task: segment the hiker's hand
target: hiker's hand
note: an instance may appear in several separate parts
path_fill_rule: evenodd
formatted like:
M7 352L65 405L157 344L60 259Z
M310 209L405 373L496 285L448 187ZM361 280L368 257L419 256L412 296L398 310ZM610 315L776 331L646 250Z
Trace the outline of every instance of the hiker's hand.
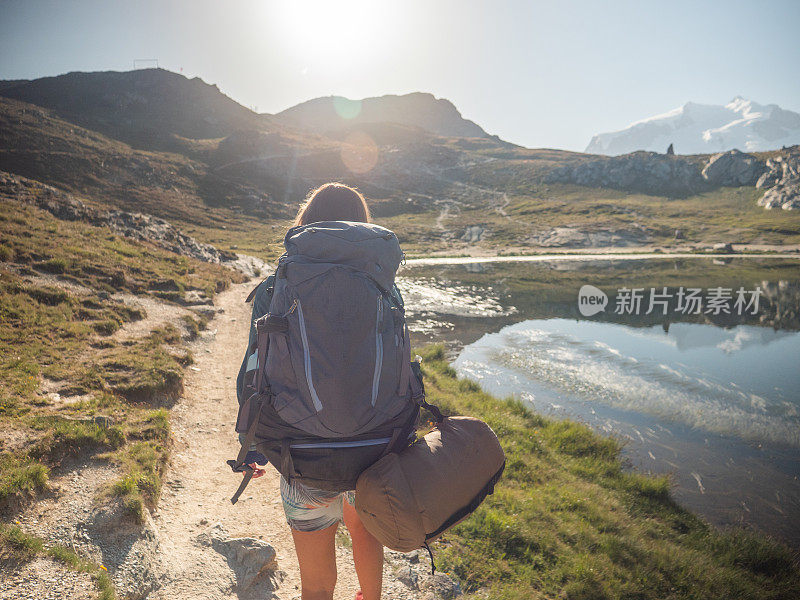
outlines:
M247 465L253 469L253 473L252 478L257 478L262 476L266 473L265 469L260 468L256 463L249 463L251 464Z

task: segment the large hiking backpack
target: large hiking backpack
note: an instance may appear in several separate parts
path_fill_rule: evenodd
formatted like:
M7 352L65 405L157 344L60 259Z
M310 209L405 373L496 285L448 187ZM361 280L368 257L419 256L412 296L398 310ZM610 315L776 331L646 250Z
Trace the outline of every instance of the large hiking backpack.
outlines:
M390 452L403 450L413 438L420 405L427 406L417 364L411 364L409 335L401 298L394 287L395 274L404 256L394 232L373 224L329 220L291 228L284 239L285 253L279 258L268 312L254 321L256 336L248 351L236 431L246 433L238 458L227 462L236 471L246 475L232 500L234 504L253 474L246 462L247 451L255 447L287 480L296 479L311 487L334 491L353 490L362 471Z

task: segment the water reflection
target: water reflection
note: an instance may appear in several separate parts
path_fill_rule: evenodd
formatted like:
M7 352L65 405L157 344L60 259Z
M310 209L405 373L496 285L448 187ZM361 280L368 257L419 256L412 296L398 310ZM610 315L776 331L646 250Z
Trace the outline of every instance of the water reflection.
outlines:
M751 523L800 547L800 374L800 320L800 268L796 260L735 259L722 264L706 261L642 260L635 261L607 260L527 264L483 264L479 269L465 265L431 265L404 270L398 285L405 290L414 342L445 341L459 373L480 381L487 390L502 395L513 394L531 403L538 411L581 420L602 431L628 439L624 456L641 469L673 473L678 498L716 524ZM609 294L609 306L613 308L618 287L667 288L691 287L760 288L763 293L757 314L682 314L670 307L666 314L617 314L609 309L586 320L578 311L577 292L587 282Z

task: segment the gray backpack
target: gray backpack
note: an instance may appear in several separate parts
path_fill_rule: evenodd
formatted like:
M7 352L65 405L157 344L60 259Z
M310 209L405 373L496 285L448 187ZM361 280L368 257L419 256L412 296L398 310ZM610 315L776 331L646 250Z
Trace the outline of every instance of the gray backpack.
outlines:
M296 479L311 487L334 491L353 490L360 473L385 455L402 450L414 438L419 406L427 406L418 365L410 361L410 342L401 297L394 286L395 274L404 256L392 231L374 224L339 221L328 221L290 228L284 240L286 251L278 260L268 312L254 321L255 332L243 364L236 431L246 434L238 458L227 462L234 470L246 474L231 502L235 502L253 474L246 457L251 448L261 453L287 480Z

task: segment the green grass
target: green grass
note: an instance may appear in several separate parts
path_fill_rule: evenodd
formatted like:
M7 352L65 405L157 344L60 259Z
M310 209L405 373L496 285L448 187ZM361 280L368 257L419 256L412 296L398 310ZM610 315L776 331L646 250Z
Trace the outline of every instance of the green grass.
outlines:
M28 420L34 429L43 431L44 435L37 442L32 450L32 455L40 459L45 457L52 461L59 460L70 454L85 453L101 449L115 449L121 447L125 442L125 434L120 426L104 427L94 422L69 420L57 415L47 415L45 416L36 416Z
M145 508L153 508L157 503L161 491L162 477L169 454L170 442L169 412L162 408L141 414L138 422L132 421L129 425L130 442L120 451L110 455L110 459L122 468L124 475L119 479L111 484L107 490L107 495L118 498L126 512L141 522L144 518Z
M17 453L5 452L0 454L0 513L5 508L16 504L31 497L47 488L49 469L46 465L24 453Z
M739 599L796 598L800 592L800 575L795 556L784 546L756 533L739 530L719 532L672 500L668 477L653 477L624 469L619 455L621 446L616 439L600 436L584 425L540 417L515 400L499 400L481 391L475 383L458 379L447 363L442 346L430 346L421 351L429 401L451 414L468 414L485 420L497 434L507 455L507 469L496 490L471 517L446 534L436 550L438 567L459 576L468 592L496 599L541 598L634 598L643 600L690 598L735 598Z
M0 523L0 563L20 564L29 561L38 556L44 556L58 562L73 571L88 573L92 576L98 593L97 600L114 600L116 596L111 580L104 567L85 557L79 555L72 549L59 544L46 546L43 539L23 532L18 526Z
M212 297L243 276L222 266L204 263L121 237L101 227L56 219L47 213L11 199L0 199L0 235L4 262L0 267L0 433L19 443L0 447L0 512L12 514L46 488L48 471L74 456L90 456L117 464L123 470L119 490L134 513L155 505L161 485L160 480L169 450L168 413L158 408L171 405L182 392L184 369L193 360L177 327L167 324L142 337L121 339L114 335L124 324L147 317L145 313L109 296L118 292L146 296L168 295L167 301L181 302L186 291L196 289ZM200 316L181 323L191 336L196 335L208 322ZM94 417L110 417L112 426L90 420ZM46 388L58 390L61 399L45 393ZM32 187L32 193L47 193L45 188Z
M169 403L178 398L183 388L183 367L193 362L189 351L178 351L173 348L180 343L180 334L174 326L169 324L154 331L149 335L133 343L116 345L100 351L92 364L92 368L100 373L99 377L103 387L132 401L155 403Z

